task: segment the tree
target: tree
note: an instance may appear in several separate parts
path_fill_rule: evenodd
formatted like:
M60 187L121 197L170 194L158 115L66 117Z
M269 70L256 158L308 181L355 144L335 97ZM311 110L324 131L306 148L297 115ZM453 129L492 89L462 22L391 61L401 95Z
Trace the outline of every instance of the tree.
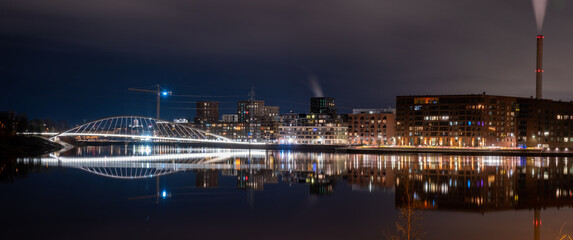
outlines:
M396 203L399 211L398 219L395 223L395 233L387 237L389 240L417 240L422 239L424 234L421 228L421 221L422 219L421 214L418 209L422 206L414 197L414 182L411 170L406 163L405 168L401 171L404 173L397 176L396 189L396 194L401 194L401 201Z
M28 122L27 118L25 114L18 114L18 115L13 112L0 112L0 135L14 135L18 132L22 132L27 130L28 126Z

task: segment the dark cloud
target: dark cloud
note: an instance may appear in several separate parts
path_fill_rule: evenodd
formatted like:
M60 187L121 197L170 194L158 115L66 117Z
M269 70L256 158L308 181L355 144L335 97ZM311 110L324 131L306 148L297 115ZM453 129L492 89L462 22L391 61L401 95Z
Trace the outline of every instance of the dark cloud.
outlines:
M257 97L281 106L282 110L306 111L308 100L313 94L308 78L310 72L322 86L325 95L336 97L338 105L345 111L355 107L392 107L396 95L421 94L457 94L485 92L502 95L531 96L534 92L535 41L536 25L531 2L518 0L455 1L451 0L418 1L410 0L335 0L331 1L297 0L282 1L186 0L108 0L86 1L62 0L5 0L0 3L0 77L8 92L1 97L0 109L11 109L40 117L88 119L116 114L153 114L153 99L141 94L125 91L129 87L145 87L160 83L182 94L246 95L252 85L257 91ZM545 21L545 57L544 94L547 98L571 100L573 66L573 30L573 6L562 0L549 1ZM183 106L165 102L165 117L190 116L192 112L181 112L174 109ZM217 100L231 102L242 98L226 98Z

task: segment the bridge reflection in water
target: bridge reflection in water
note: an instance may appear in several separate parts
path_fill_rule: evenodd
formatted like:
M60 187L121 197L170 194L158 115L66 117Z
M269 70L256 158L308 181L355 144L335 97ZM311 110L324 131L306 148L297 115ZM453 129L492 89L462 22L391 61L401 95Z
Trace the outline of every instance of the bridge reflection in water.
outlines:
M409 155L375 155L319 153L307 153L282 151L192 148L185 148L158 146L133 146L127 147L109 146L107 147L85 147L59 154L54 154L40 158L19 158L17 162L39 164L49 167L57 166L83 169L104 176L125 179L133 179L151 177L189 170L223 170L225 174L237 174L237 171L246 170L255 174L259 171L271 171L285 181L312 183L327 182L328 179L344 179L352 185L354 190L363 191L374 191L380 189L400 192L406 178L411 183L417 200L422 201L425 209L464 209L481 213L512 208L527 208L542 200L546 205L561 206L562 199L573 200L573 162L566 158L554 157L460 156L431 154ZM572 202L565 201L567 206Z
M488 212L527 209L534 210L533 223L535 238L539 240L539 229L541 225L540 209L550 208L573 207L573 163L566 158L556 157L507 157L485 156L459 156L430 154L408 155L356 155L321 153L306 153L283 151L202 149L135 146L128 149L117 147L95 147L79 149L75 152L41 158L22 158L17 161L44 165L77 168L102 176L124 179L133 179L155 177L182 171L193 170L197 172L197 187L217 187L219 172L224 176L235 176L237 180L237 188L250 191L263 190L265 184L284 182L309 185L310 194L329 195L334 193L337 181L347 181L355 191L394 191L396 206L401 207L409 196L419 209L432 210L463 211L484 214Z
M191 170L212 169L222 170L243 167L240 163L232 163L230 160L237 158L252 157L264 157L264 151L230 151L204 152L182 153L172 153L156 155L109 156L64 156L50 155L49 157L37 158L22 158L17 161L24 163L39 164L49 167L57 166L82 169L88 172L107 177L123 179L137 179L155 177L181 171ZM266 167L262 164L249 164L248 168L257 169L263 169ZM149 146L144 146L144 152L151 151ZM79 149L78 153L83 153Z

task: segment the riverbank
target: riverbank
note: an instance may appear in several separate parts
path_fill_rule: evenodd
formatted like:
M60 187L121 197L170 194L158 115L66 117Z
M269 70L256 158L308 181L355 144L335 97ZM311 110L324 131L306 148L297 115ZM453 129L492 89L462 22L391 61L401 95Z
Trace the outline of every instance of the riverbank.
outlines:
M37 156L41 155L62 149L62 147L60 144L52 142L47 139L37 136L0 136L0 158L16 157L31 156Z
M416 147L399 147L393 146L391 147L371 147L367 148L363 147L350 147L338 148L336 152L342 153L365 154L381 154L408 153L412 154L425 153L434 153L454 155L476 155L499 156L561 156L565 157L569 156L573 156L573 151L559 150L533 149L517 149L495 148L438 148Z
M165 145L187 147L225 148L232 149L252 149L275 150L281 150L307 152L347 153L352 154L393 154L397 153L404 154L410 154L431 153L455 155L478 155L501 156L561 156L566 157L573 156L573 150L569 151L564 149L559 150L535 149L524 149L492 148L458 148L436 147L402 147L396 146L368 147L341 145L308 145L286 144L251 144L247 143L243 144L221 143L212 142L194 143L180 143L158 142L152 143L130 142L126 143L114 142L95 142L85 143L77 144L82 147L87 145L94 146L117 145L139 145L143 144L160 145Z
M565 157L569 156L573 156L573 151L557 150L535 149L519 149L497 148L454 148L418 147L400 147L396 146L374 147L365 147L342 145L305 145L283 144L244 144L238 145L234 144L214 143L194 143L193 146L204 147L235 148L233 149L254 149L277 150L285 150L307 152L320 152L358 154L394 154L396 153L405 154L433 153L455 155L473 155L496 156L561 156Z

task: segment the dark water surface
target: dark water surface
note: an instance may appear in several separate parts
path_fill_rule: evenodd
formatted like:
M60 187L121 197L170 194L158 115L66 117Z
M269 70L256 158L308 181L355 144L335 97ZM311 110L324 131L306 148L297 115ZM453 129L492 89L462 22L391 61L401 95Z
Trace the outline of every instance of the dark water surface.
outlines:
M1 239L270 239L383 239L396 233L396 223L402 224L400 212L411 208L420 219L410 222L414 233L423 233L423 239L536 239L556 239L560 232L573 233L573 161L566 158L470 156L455 156L434 154L396 155L364 155L276 151L174 148L146 146L85 147L38 158L5 159L0 166L0 219Z

